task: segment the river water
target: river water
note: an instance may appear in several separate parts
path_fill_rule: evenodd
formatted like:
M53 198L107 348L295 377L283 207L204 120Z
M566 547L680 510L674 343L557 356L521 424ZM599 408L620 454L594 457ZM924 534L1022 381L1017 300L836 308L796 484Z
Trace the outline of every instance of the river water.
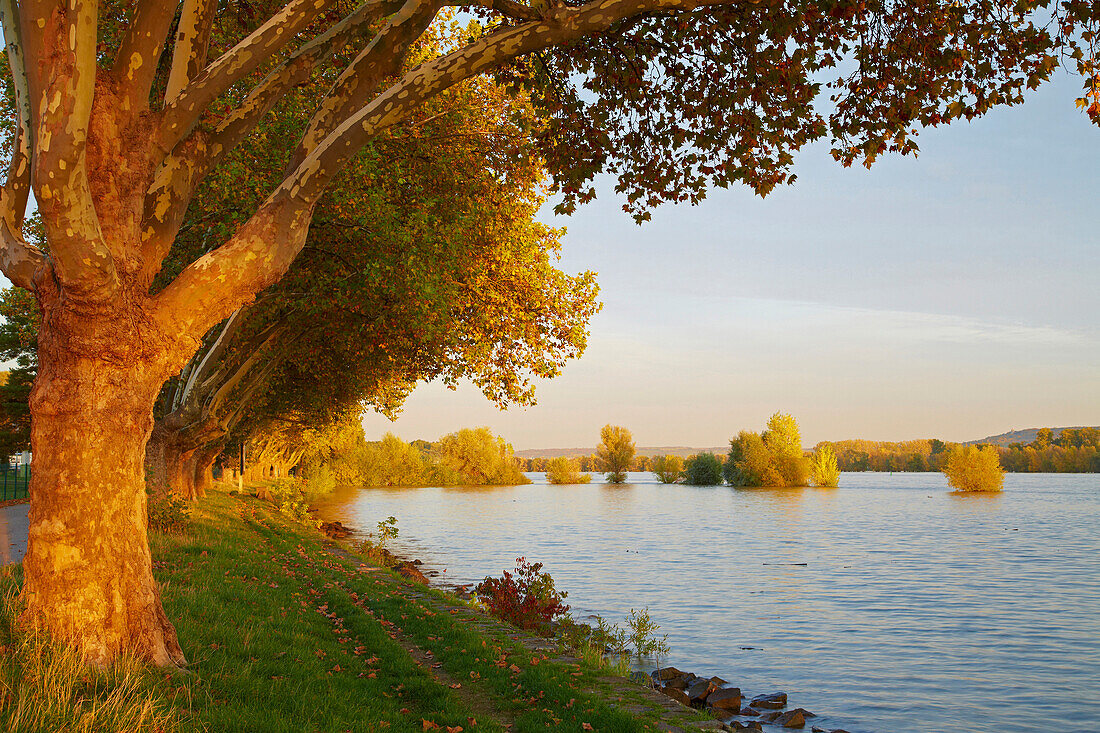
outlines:
M397 549L419 558L452 584L474 581L512 567L517 556L544 563L579 619L593 613L621 622L632 608L646 607L670 639L669 663L701 675L716 674L741 686L746 694L786 690L792 704L818 713L812 724L860 733L1054 731L1092 733L1100 732L1100 475L1008 474L1002 495L960 496L949 493L943 475L844 473L839 489L751 490L657 484L649 474L638 473L625 485L551 486L537 473L529 486L478 488L343 489L317 504L321 515L365 531L390 514L399 518Z

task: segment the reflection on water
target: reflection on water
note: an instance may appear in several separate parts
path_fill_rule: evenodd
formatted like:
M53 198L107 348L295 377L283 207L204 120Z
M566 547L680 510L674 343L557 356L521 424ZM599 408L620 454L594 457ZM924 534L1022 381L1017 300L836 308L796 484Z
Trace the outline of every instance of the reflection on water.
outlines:
M549 486L539 473L535 484L515 487L342 490L321 504L322 515L367 531L388 515L399 517L399 545L453 582L471 582L511 567L519 554L545 564L579 617L595 612L617 621L644 605L669 636L673 664L696 672L720 674L754 693L783 689L793 703L823 715L812 724L874 733L1053 730L1082 733L1100 731L1100 477L1093 475L1008 475L1004 495L962 496L949 493L940 474L844 474L840 489L755 490L660 485L645 474L632 474L630 485Z

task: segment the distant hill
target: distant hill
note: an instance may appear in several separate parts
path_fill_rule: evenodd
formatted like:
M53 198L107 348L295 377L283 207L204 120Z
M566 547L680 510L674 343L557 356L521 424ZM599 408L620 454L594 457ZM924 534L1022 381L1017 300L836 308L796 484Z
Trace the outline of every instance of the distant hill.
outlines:
M1040 428L1039 427L1013 431L972 441L967 442L966 445L979 444L990 444L1000 446L1007 446L1013 443L1022 443L1026 444L1034 441ZM1090 426L1068 426L1052 428L1054 438L1057 439L1063 430L1068 429L1077 429Z
M638 456L672 455L686 457L703 452L722 454L728 453L729 445L720 447L698 448L675 446L637 447L636 452ZM522 458L552 458L562 456L572 457L592 455L596 452L595 446L590 448L561 448L531 449L514 451L516 456Z

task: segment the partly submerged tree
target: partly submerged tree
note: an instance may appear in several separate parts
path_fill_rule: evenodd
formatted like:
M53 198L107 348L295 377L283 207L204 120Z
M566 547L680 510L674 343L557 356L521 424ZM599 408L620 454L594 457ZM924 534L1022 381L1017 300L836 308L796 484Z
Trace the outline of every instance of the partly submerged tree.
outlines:
M622 483L626 481L627 473L633 461L636 450L635 444L630 431L623 427L607 424L601 430L601 443L597 446L596 459L597 470L606 474L607 482L612 483Z
M820 487L838 487L840 472L835 454L831 446L827 444L823 444L816 449L810 460L810 475L814 485Z
M666 455L662 456L655 456L652 460L650 469L656 476L661 483L669 484L674 483L682 477L684 468L684 460L679 456Z
M712 453L704 452L689 457L684 463L684 480L685 484L696 486L712 486L721 485L723 478L723 466L719 458Z
M486 19L462 44L400 71L409 51L446 4L441 0L296 0L250 3L247 14L220 13L215 0L139 0L101 14L95 0L0 0L16 111L8 179L0 193L0 268L13 283L34 292L41 308L39 371L30 399L34 454L30 540L24 562L24 620L81 649L89 660L106 663L126 651L164 665L185 662L153 579L144 518L144 454L161 385L185 366L208 331L282 277L303 248L317 202L348 161L452 86L492 72L527 90L552 122L539 139L567 211L594 196L591 181L600 171L614 173L636 217L659 200L700 200L707 186L745 182L762 194L790 180L794 151L826 137L841 163L870 162L886 151L912 152L915 128L980 115L995 105L1017 103L1056 66L1052 35L1093 16L1088 4L1075 2L1047 29L1032 22L1041 3L993 1L867 4L861 0L772 0L747 4L730 0L601 0L526 4L515 0L471 2ZM239 228L220 236L160 290L151 290L199 185L289 92L316 74L332 81L327 95L316 95L307 129L295 139L267 138L286 152L277 185L253 204ZM38 248L22 235L30 188L42 214L44 245ZM820 110L814 104L826 89L833 95Z
M564 455L550 459L547 465L547 479L549 483L559 485L567 485L586 484L591 481L591 475L587 473L581 473L578 469L577 461Z
M520 470L512 446L502 438L493 435L487 427L461 429L442 437L433 445L430 455L434 464L432 469L437 478L435 482L444 485L515 485L531 483Z
M992 445L972 446L959 446L952 450L942 470L946 477L950 486L960 492L997 492L1003 490L1004 474L997 449Z
M789 414L777 412L771 416L761 437L771 457L772 464L781 479L781 486L806 486L809 476L809 463L803 452L799 428L796 420Z

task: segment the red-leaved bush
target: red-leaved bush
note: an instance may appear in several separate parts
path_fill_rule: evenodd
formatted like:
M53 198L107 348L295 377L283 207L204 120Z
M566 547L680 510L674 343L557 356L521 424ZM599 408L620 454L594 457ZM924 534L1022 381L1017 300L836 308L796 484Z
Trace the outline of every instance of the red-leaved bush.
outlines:
M547 573L542 573L543 563L529 563L521 556L516 561L515 572L504 571L502 578L485 578L475 589L478 596L487 606L492 614L520 628L544 633L548 632L552 620L567 613L570 607L561 603L568 593L556 591L552 577Z

